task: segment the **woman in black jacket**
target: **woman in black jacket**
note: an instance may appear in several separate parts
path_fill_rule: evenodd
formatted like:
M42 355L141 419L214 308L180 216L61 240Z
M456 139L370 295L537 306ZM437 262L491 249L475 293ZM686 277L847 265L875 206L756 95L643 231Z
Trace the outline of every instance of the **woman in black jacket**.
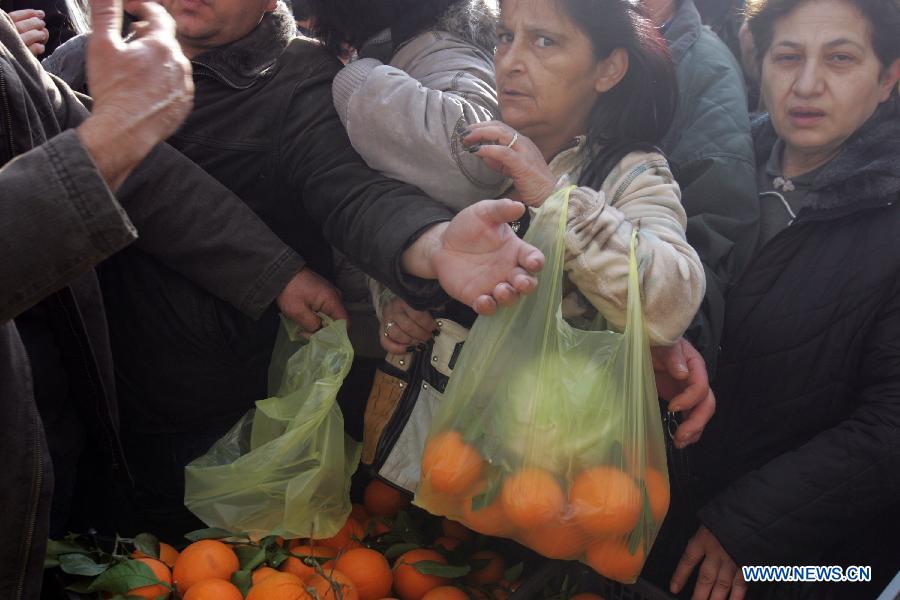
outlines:
M757 46L763 98L770 111L754 124L761 212L761 239L755 258L727 300L726 321L716 389L720 410L692 455L702 477L707 498L698 515L702 524L687 546L672 581L673 592L680 590L695 567L700 567L693 598L757 597L874 598L897 571L900 486L900 113L896 86L900 73L900 1L891 0L758 0L748 3L748 22ZM872 583L786 583L766 586L743 582L739 565L871 565Z

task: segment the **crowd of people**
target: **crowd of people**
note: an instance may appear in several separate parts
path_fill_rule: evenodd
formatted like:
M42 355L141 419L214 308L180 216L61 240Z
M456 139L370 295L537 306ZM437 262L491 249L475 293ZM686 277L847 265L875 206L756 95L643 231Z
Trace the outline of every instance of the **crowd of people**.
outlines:
M363 442L363 462L384 481L414 492L429 424L475 317L502 310L539 285L543 255L522 240L533 215L556 189L573 184L567 218L563 316L576 327L602 317L612 330L624 327L631 240L635 235L642 303L667 430L672 506L642 576L677 596L695 598L873 598L900 569L900 58L900 0L755 0L715 3L686 0L300 0L127 0L41 1L0 1L0 231L0 457L0 523L13 542L0 548L0 598L39 598L45 541L73 531L152 532L172 542L201 525L184 507L184 470L266 393L267 368L282 314L314 332L324 316L349 320L356 358L339 397L349 434ZM747 583L741 565L871 565L873 581L862 583Z

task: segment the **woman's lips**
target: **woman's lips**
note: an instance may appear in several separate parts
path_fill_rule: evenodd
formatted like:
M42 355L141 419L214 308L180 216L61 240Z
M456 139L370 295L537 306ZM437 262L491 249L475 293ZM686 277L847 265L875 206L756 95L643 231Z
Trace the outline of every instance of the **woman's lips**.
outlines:
M815 126L823 120L826 116L825 112L819 109L808 107L800 107L789 110L788 115L793 126L802 128Z
M501 101L505 101L507 102L521 100L528 97L527 95L518 90L512 89L502 89L499 95Z

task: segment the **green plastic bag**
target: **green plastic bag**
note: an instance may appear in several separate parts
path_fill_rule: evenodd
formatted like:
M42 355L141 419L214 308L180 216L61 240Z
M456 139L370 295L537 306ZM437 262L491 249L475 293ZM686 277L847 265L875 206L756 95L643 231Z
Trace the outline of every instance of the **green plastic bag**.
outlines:
M299 336L297 326L285 319L277 338L269 373L269 389L274 396L260 401L204 455L186 466L186 506L209 526L247 534L255 539L271 534L287 538L306 537L326 538L335 535L344 523L351 509L349 494L350 478L358 464L361 447L345 434L342 414L336 401L337 393L351 365L353 353L347 334L346 321L329 321L307 341Z
M604 576L623 582L635 582L668 508L669 492L664 440L647 336L643 322L634 235L632 241L625 332L608 331L602 317L595 319L590 330L576 329L562 318L561 308L564 280L564 235L570 187L551 196L539 211L524 239L543 251L547 260L536 291L493 317L476 319L433 420L422 463L422 477L414 502L433 513L451 517L482 533L511 538L553 559L581 559Z

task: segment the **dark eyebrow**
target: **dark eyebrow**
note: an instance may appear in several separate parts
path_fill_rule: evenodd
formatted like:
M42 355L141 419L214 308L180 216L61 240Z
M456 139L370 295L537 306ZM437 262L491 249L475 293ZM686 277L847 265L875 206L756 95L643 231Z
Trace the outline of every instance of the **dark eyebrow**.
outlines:
M772 45L773 49L775 47L783 46L788 47L794 49L802 49L803 45L795 42L787 41L780 41Z
M558 41L564 41L569 38L561 32L548 31L539 27L526 27L526 31L530 36L537 37L548 37Z
M832 48L846 44L854 46L861 50L866 50L863 46L857 42L848 38L838 38L825 44L825 48ZM799 43L787 40L783 40L773 44L773 48L781 46L787 47L793 49L804 49L803 45Z
M832 48L846 44L851 45L856 47L860 50L866 50L863 46L857 42L847 38L839 38L829 42L824 45L828 48Z

